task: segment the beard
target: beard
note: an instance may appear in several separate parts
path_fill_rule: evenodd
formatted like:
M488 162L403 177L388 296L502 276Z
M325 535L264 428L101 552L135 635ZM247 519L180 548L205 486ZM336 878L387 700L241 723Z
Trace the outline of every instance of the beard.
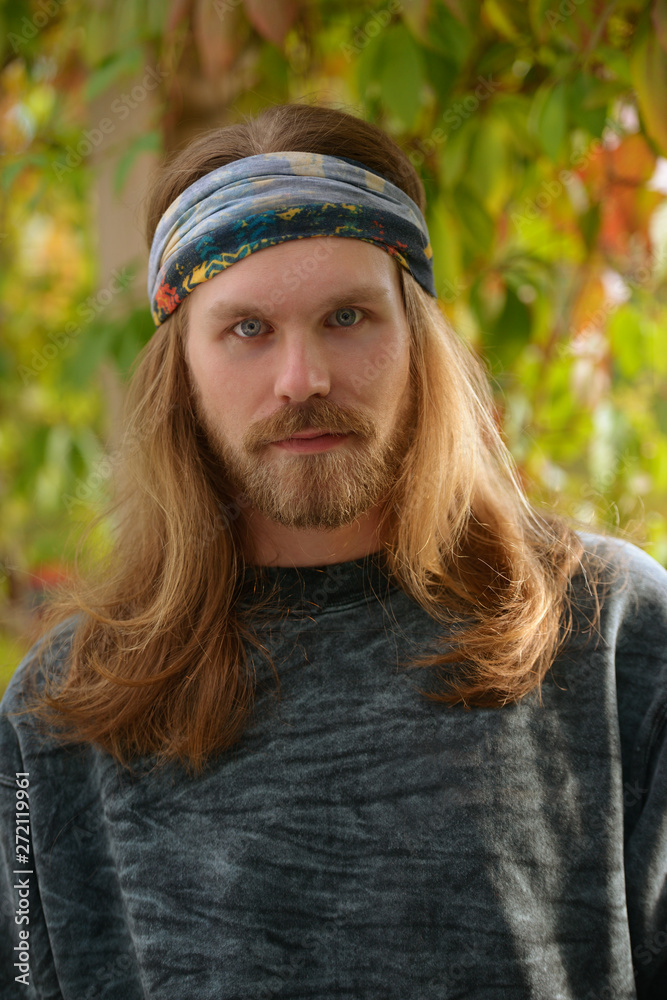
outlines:
M416 397L413 386L409 384L401 403L394 426L388 438L382 439L373 419L356 408L343 410L325 398L316 397L305 407L283 409L261 425L253 425L244 437L241 448L232 445L206 410L197 385L193 385L192 398L195 414L212 456L218 462L228 496L224 500L243 499L243 505L288 528L334 530L352 523L387 498L396 482L413 438L416 424ZM350 434L345 441L327 451L308 453L296 453L270 446L270 442L287 438L309 428Z

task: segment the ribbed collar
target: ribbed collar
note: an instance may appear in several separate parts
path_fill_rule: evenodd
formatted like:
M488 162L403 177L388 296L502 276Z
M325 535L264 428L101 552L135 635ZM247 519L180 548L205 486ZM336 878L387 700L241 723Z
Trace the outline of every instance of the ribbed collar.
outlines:
M240 607L247 609L256 601L258 596L267 595L274 584L278 584L277 607L295 609L308 613L315 613L333 608L385 597L388 590L397 587L388 574L383 551L378 551L356 560L320 566L297 567L273 566L247 566L245 572L240 595Z

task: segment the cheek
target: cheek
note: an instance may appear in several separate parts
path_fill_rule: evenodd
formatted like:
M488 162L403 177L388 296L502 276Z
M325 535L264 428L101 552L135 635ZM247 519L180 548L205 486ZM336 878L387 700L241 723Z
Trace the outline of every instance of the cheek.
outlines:
M200 390L200 400L207 414L224 433L233 439L240 438L245 432L249 423L253 420L257 405L257 394L259 390L256 378L247 379L239 371L231 370L229 364L223 364L220 358L212 354L205 358L193 359L194 370Z
M203 408L207 416L219 418L222 411L222 405L221 401L225 399L225 380L223 374L216 365L214 356L199 344L189 344L187 352L187 361L191 380L194 386L198 402L198 406Z
M384 344L376 349L366 359L361 362L355 374L354 383L358 388L359 396L383 409L392 403L398 403L403 396L409 377L409 347L398 337L387 338Z

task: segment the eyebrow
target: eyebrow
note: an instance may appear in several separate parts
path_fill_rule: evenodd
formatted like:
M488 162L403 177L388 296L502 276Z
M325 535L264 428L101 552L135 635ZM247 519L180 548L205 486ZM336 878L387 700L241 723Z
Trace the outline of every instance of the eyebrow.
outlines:
M329 296L320 302L319 309L331 309L335 306L350 303L354 300L360 301L379 300L385 301L389 298L390 292L386 287L375 284L362 284ZM207 317L221 319L229 316L250 314L255 315L264 312L256 303L233 302L228 300L222 300L212 305L206 312Z

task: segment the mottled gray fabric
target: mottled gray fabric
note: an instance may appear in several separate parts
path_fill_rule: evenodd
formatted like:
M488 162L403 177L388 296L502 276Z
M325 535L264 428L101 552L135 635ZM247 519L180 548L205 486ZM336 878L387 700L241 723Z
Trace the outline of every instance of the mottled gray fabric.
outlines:
M237 747L218 758L201 777L189 778L177 766L146 776L139 763L130 774L97 748L40 746L30 720L9 715L21 705L26 656L0 705L0 860L4 866L0 974L1 999L132 1000L249 1000L253 998L401 1000L663 1000L667 997L667 746L667 572L634 546L584 535L587 547L611 552L611 569L619 575L603 605L601 639L578 628L543 684L543 705L535 695L501 709L463 709L430 702L418 691L436 686L435 673L403 669L400 662L434 644L438 628L422 609L385 578L378 556L322 568L275 568L247 575L281 580L283 613L261 624L282 681L278 700L270 667L255 655L258 681L255 717ZM29 772L34 876L30 880L30 986L15 983L14 802L15 772ZM52 669L66 664L68 627L53 635ZM579 578L576 618L582 626L591 612L590 595Z

